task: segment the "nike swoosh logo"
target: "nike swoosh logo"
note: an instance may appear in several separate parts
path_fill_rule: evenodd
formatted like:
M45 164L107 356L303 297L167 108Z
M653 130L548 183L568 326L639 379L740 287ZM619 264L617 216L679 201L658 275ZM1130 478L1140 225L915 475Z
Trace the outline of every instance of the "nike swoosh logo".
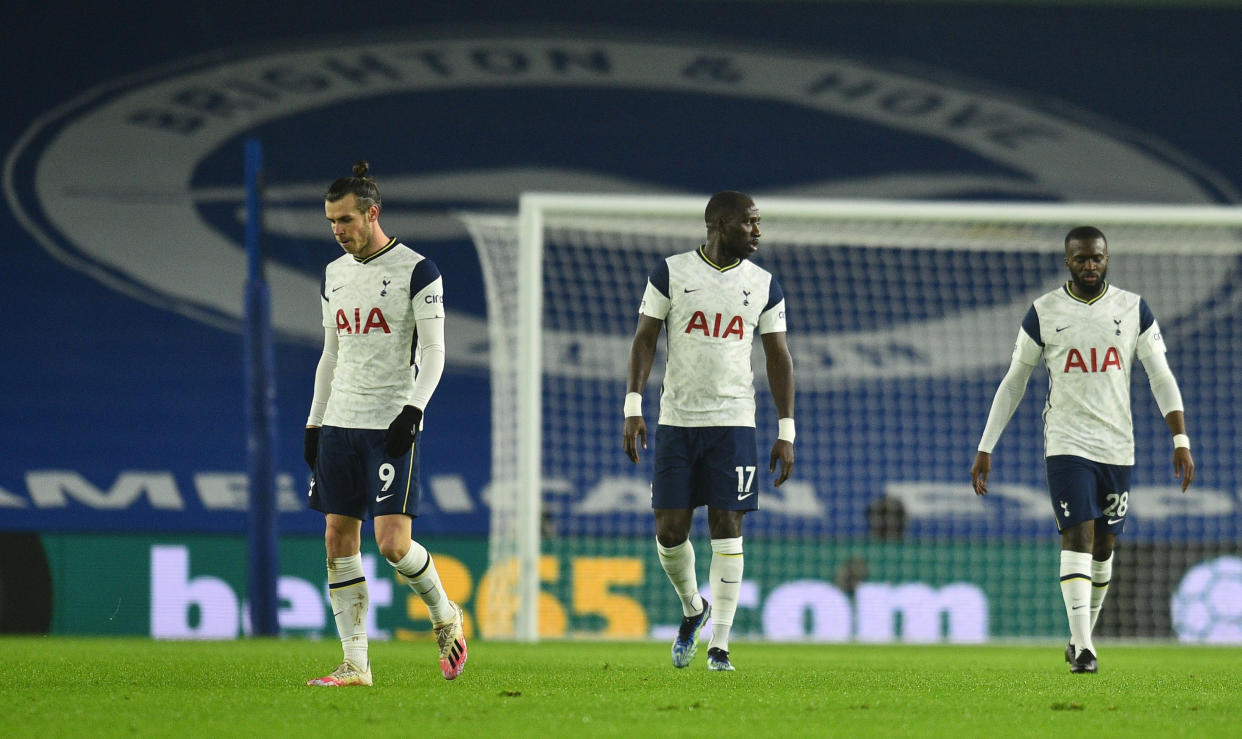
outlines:
M1072 610L1078 610L1083 608L1087 606L1085 605L1078 605L1072 607Z
M695 292L701 289L701 288L692 289L684 288L684 293L690 293Z
M343 288L345 286L339 286L332 288L331 292L335 292Z
M1110 519L1106 522L1110 525L1113 525L1121 522L1125 519L1123 518L1120 518L1116 519Z
M721 577L721 582L723 583L736 584L740 582L740 580L735 581L733 580L729 580L722 578Z
M1055 329L1056 332L1060 332L1069 328L1070 326L1066 325L1068 326L1059 327Z
M749 497L755 493L753 491L745 494L740 494L736 497L740 501L745 499Z
M382 502L387 499L392 497L396 494L388 494L390 495L382 496L383 497L378 496L376 497L376 501L377 503Z

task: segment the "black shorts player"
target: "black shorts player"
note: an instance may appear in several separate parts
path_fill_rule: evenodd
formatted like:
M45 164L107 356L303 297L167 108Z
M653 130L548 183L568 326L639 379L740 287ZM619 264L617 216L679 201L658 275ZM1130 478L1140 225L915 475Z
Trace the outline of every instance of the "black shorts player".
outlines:
M1122 533L1127 512L1131 470L1130 466L1106 464L1071 455L1055 455L1046 458L1048 486L1059 531L1087 521L1097 521L1096 530L1116 536Z
M310 507L320 512L344 515L359 519L373 518L380 515L401 514L417 517L420 497L419 472L419 437L415 438L411 451L399 459L388 457L384 451L385 430L353 429L325 426L321 430L321 443L310 488Z
M655 436L654 469L651 487L653 509L684 509L705 506L725 510L748 511L758 510L757 448L755 427L686 427L658 425Z

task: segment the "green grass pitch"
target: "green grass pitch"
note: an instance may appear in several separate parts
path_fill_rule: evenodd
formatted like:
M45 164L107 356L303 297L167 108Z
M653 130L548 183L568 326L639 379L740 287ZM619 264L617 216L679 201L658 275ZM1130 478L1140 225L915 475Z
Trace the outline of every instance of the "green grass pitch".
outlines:
M455 682L442 680L433 643L381 642L371 644L374 687L337 689L305 687L305 680L328 673L341 658L337 642L294 639L226 642L158 642L142 639L0 637L0 661L5 709L0 715L0 736L490 736L745 736L1097 736L1242 736L1242 649L1103 645L1099 675L1070 675L1059 646L911 646L734 644L735 673L706 671L705 647L690 667L677 671L669 662L668 645L657 643L471 643L468 667Z

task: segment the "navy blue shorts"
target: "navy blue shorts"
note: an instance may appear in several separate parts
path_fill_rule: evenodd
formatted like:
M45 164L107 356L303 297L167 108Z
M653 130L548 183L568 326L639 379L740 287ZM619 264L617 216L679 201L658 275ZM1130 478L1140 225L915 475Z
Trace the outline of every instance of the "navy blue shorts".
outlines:
M658 425L655 435L654 471L651 488L653 509L690 509L705 505L715 509L746 511L757 510L760 471L757 466L756 430L752 427L683 427Z
M1046 458L1048 486L1059 531L1082 522L1101 519L1105 532L1118 536L1122 531L1128 510L1128 495L1131 473L1131 466L1105 464L1070 455L1057 455Z
M312 509L325 513L339 514L363 520L381 515L400 514L416 517L420 495L419 478L419 442L422 437L416 437L412 451L397 459L387 457L383 451L386 430L356 429L325 426L321 429L318 454L309 492L309 504Z

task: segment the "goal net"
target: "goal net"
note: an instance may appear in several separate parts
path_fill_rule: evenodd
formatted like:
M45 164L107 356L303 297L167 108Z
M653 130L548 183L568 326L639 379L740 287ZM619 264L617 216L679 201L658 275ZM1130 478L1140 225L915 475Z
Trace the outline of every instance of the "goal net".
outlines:
M1137 449L1127 523L1096 637L1242 641L1242 561L1239 556L1239 400L1241 396L1242 208L1218 207L814 201L758 197L763 235L756 261L776 276L787 298L788 341L795 364L798 432L794 477L776 490L765 468L778 420L765 379L761 341L754 347L762 508L744 519L745 572L733 639L939 642L1065 638L1068 632L1058 584L1059 542L1044 479L1042 410L1049 378L1039 368L994 453L989 496L974 496L968 472L994 394L1022 319L1034 298L1066 281L1062 242L1070 227L1087 224L1102 228L1110 243L1109 282L1144 296L1160 323L1183 395L1199 475L1185 496L1172 475L1170 437L1140 368L1131 373ZM628 354L647 277L661 259L703 242L705 198L531 194L522 197L519 216L463 214L482 262L487 293L492 386L491 571L476 603L483 637L671 639L681 618L680 605L656 557L649 488L653 448L635 466L622 452L622 410ZM692 532L700 584L706 592L711 555L704 511L699 511ZM643 398L648 429L656 432L664 341Z

